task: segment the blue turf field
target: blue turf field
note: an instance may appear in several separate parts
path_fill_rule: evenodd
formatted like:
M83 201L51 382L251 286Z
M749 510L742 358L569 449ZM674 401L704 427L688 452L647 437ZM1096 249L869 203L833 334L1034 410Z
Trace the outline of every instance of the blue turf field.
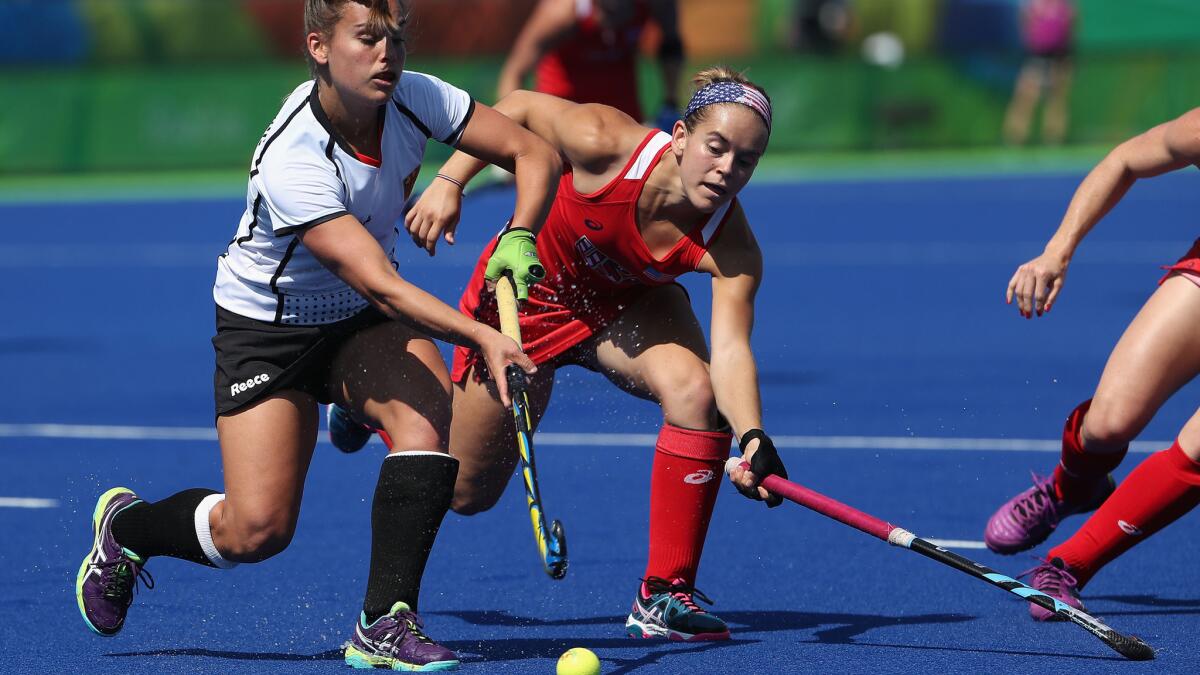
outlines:
M163 558L150 564L159 586L140 593L122 635L103 640L86 631L73 600L74 574L89 545L89 518L98 493L122 483L153 500L191 486L220 486L219 453L211 438L212 263L233 232L242 202L224 201L2 205L0 363L5 385L0 404L0 497L54 500L52 508L0 507L0 619L1 672L328 672L342 667L339 650L357 615L366 576L370 499L383 446L346 458L324 443L317 447L298 533L290 549L270 562L222 573ZM1159 265L1176 259L1190 244L1200 201L1193 176L1168 176L1138 185L1082 248L1060 303L1048 319L1024 321L1000 299L1014 266L1037 253L1055 226L1079 175L907 181L761 184L747 189L743 200L768 261L755 334L769 432L791 438L784 453L794 478L926 537L978 541L990 511L1028 483L1028 469L1050 470L1057 457L1048 451L997 451L1004 439L1053 440L1067 411L1091 392L1116 337L1154 287ZM546 510L568 526L572 562L567 580L553 583L539 569L519 486L513 485L497 509L473 518L448 517L429 567L422 602L429 632L459 651L470 673L548 673L567 646L588 646L601 657L605 673L944 672L1196 672L1200 663L1192 640L1200 599L1192 568L1200 550L1200 522L1194 513L1104 570L1084 593L1094 613L1162 650L1154 665L1125 662L1076 626L1032 624L1021 601L966 576L790 505L770 511L723 489L698 582L736 632L729 644L679 645L627 640L621 626L644 563L650 447L559 436L539 444L539 467ZM588 372L567 369L543 426L545 432L654 434L658 423L655 406L629 398ZM478 251L512 197L501 192L471 198L458 245L431 261L412 248L401 270L448 301L455 301ZM1199 390L1191 385L1169 402L1142 438L1167 441L1194 410ZM1032 566L1032 560L961 548L963 554L1012 575ZM703 323L708 321L706 284L689 284ZM1059 541L1081 521L1074 519L1052 541ZM1120 475L1146 455L1133 453Z

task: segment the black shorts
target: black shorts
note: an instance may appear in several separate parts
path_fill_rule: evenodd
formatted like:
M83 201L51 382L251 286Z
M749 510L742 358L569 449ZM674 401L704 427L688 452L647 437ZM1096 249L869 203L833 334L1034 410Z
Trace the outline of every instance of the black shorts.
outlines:
M298 390L309 394L322 403L332 403L329 387L331 361L348 338L365 329L390 320L376 309L369 307L350 318L333 323L310 326L280 325L248 318L216 306L216 334L212 340L215 349L216 367L214 378L216 416L231 412L271 393L287 389Z

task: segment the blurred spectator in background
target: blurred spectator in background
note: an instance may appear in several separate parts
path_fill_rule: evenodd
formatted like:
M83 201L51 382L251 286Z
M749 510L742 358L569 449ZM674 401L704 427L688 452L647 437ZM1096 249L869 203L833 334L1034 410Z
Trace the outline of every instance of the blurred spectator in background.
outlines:
M792 46L799 51L826 55L835 53L843 44L851 24L850 4L848 0L796 0L792 39Z
M638 121L648 121L668 130L679 117L677 93L684 52L678 29L676 0L541 0L519 35L501 71L497 87L497 99L524 87L525 77L534 72L534 90L581 103L599 103L615 107ZM653 120L644 115L638 99L637 56L643 29L651 22L655 23L661 33L657 54L663 80L663 101Z
M1004 121L1004 135L1006 142L1017 145L1024 144L1029 138L1034 111L1040 99L1047 98L1042 121L1041 137L1044 143L1059 144L1065 139L1068 122L1068 99L1072 76L1071 50L1076 11L1073 0L1025 0L1022 10L1022 30L1027 56L1019 74Z

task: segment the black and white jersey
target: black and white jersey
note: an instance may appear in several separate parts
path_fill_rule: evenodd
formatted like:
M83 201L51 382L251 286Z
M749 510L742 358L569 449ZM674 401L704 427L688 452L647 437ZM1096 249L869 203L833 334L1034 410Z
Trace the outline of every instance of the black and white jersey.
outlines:
M218 260L214 299L219 306L245 317L282 324L311 325L334 322L354 315L369 303L326 268L301 244L298 234L305 229L349 213L357 218L391 257L397 234L396 225L420 167L428 138L456 146L474 110L474 102L467 93L427 74L405 71L389 103L381 108L383 123L380 157L375 160L358 155L331 125L319 102L315 80L296 87L261 139L253 155L247 190L246 207L234 239Z

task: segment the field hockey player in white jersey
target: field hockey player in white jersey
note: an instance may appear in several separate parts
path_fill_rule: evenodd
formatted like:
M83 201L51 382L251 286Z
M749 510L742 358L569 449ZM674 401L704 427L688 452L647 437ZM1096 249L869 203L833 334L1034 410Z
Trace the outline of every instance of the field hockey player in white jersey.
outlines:
M405 8L396 0L305 0L305 46L314 79L295 88L253 152L244 216L226 252L219 258L216 282L216 421L225 478L224 493L197 487L150 504L123 487L102 494L93 514L94 545L80 567L76 587L79 608L87 625L99 635L115 635L122 627L139 577L148 581L145 565L153 556L168 556L218 568L262 561L284 550L293 536L318 427L318 403L334 403L389 433L395 449L382 463L372 509L372 548L364 608L344 653L348 665L424 671L456 668L457 656L425 634L417 612L420 583L431 547L452 498L458 462L446 454L451 413L450 379L433 337L480 350L493 373L515 364L531 373L536 368L516 343L490 327L474 321L401 277L391 256L399 218L430 138L515 171L518 195L512 225L500 238L494 269L511 273L520 288L540 277L532 233L546 217L562 167L556 151L532 133L435 77L403 71Z

